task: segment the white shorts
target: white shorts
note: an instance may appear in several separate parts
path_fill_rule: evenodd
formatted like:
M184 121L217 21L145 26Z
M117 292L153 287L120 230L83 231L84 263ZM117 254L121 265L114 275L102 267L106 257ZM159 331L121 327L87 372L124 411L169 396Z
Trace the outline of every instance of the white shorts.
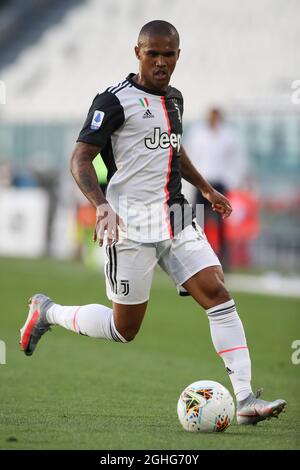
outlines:
M220 261L211 247L202 229L197 225L189 225L179 234L171 240L166 240L153 243L142 243L125 238L111 244L111 246L105 244L105 263L106 291L109 299L119 304L139 304L147 301L149 297L154 269L157 264L172 278L178 289L181 285L195 274L206 267L220 265Z

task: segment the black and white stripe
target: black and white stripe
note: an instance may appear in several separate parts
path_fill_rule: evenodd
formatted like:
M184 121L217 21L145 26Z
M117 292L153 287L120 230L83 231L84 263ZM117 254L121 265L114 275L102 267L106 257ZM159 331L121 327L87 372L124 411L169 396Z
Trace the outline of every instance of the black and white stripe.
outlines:
M111 87L107 89L107 91L113 94L117 94L117 93L130 85L128 81L129 80L124 80L124 81L120 83L116 86Z
M108 88L107 89L106 91L111 92L113 92L122 86L127 82L128 82L126 78L123 82L118 83L118 85L115 85Z
M236 309L235 303L233 301L233 304L225 308L218 309L213 311L209 313L207 311L207 315L210 317L220 316L234 312Z
M119 342L124 342L124 339L122 339L116 330L113 319L113 317L112 316L110 323L110 329L111 337L112 337L114 341Z
M112 258L111 254L109 250L109 245L106 245L106 253L107 257L106 270L106 275L109 282L112 293L114 290L114 288L111 273L112 272L111 268L112 262Z
M111 245L106 244L106 252L108 260L107 264L106 265L106 274L110 284L111 289L113 293L117 294L117 256L115 244L117 243L117 241L113 241Z
M120 88L113 92L112 93L116 95L116 94L127 87L129 87L129 83L127 83Z

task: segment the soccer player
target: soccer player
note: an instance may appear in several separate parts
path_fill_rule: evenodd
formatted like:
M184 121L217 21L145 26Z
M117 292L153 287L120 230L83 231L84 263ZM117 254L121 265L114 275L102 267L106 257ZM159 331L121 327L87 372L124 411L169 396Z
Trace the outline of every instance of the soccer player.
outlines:
M77 141L71 160L71 172L80 189L96 208L96 222L94 239L107 248L105 268L107 295L112 302L112 308L98 304L79 306L62 306L42 294L36 294L30 299L28 319L21 330L21 346L27 356L32 355L40 338L53 325L59 325L79 334L124 343L133 340L139 329L146 311L154 268L157 262L173 280L178 288L189 294L206 310L213 343L217 353L223 360L230 377L237 401L237 423L242 424L255 424L259 421L278 415L286 406L284 399L270 402L259 399L251 390L251 363L243 327L233 299L225 286L221 265L202 231L193 220L187 202L181 192L181 176L193 184L211 204L213 209L223 217L228 217L232 210L229 201L209 184L192 165L181 143L183 104L182 93L168 84L180 54L178 32L170 23L158 20L145 24L140 32L135 52L139 65L139 72L130 74L126 79L96 95ZM107 167L109 182L105 198L100 188L92 162L99 151Z

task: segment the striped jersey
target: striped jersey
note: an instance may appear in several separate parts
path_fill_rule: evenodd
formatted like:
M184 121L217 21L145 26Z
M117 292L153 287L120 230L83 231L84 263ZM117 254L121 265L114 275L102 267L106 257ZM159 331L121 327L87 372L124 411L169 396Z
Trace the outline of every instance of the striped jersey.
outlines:
M126 236L130 239L146 243L159 241L172 238L191 222L191 209L181 192L180 151L182 131L183 97L177 89L169 86L165 93L153 91L141 86L133 81L131 73L124 81L107 89L95 97L77 141L95 145L101 148L101 155L108 171L108 182L106 198L111 206L122 218L126 226Z

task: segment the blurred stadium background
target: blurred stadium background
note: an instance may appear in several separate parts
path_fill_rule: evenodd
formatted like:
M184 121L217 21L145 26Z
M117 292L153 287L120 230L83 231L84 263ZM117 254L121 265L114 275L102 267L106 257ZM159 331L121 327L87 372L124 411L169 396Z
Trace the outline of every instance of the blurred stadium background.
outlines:
M61 258L72 258L78 254L78 207L83 201L69 174L69 156L92 99L97 92L116 82L130 71L138 70L133 48L141 25L154 18L164 18L174 23L180 31L182 54L171 83L182 90L185 100L185 136L190 125L202 119L210 105L224 108L228 120L239 132L250 163L249 175L244 188L252 192L258 199L256 230L246 236L249 254L244 261L235 256L235 264L262 270L300 273L300 239L299 235L300 201L300 106L296 88L300 67L300 57L296 47L300 39L299 20L300 2L275 0L254 1L241 6L238 0L189 2L189 7L181 1L153 1L141 6L137 0L75 0L61 1L49 0L9 1L1 0L0 5L0 76L3 98L0 107L0 179L1 195L0 254L5 255L34 256L48 255ZM247 208L241 207L236 219L247 220ZM191 190L186 183L184 189L189 196Z
M61 293L61 302L89 301L88 295L78 293L85 278L95 301L100 274L93 285L94 270L101 267L101 253L91 242L94 215L73 181L69 171L69 159L75 141L94 95L138 68L133 51L140 26L153 19L164 19L176 25L181 37L181 56L171 83L181 90L185 99L185 136L196 122L202 122L209 107L216 106L224 109L228 122L239 134L249 161L249 173L241 188L256 201L255 208L238 204L233 219L233 236L230 240L231 257L228 266L228 280L234 291L300 296L300 30L299 26L300 4L298 0L254 0L250 2L207 0L154 0L147 2L130 0L0 0L0 256L1 290L9 313L3 320L0 336L11 348L9 355L13 362L16 337L14 329L20 322L20 313L25 297L34 287L47 289L48 281L53 292ZM278 362L281 345L289 352L291 341L297 337L299 301L289 299L281 305L294 315L284 343L277 343ZM242 297L240 302L259 314L260 297ZM277 301L270 297L270 302L264 298L265 321L269 323ZM169 285L162 283L156 293L158 299L173 292ZM105 184L105 175L99 159L97 168L100 182ZM299 384L290 367L290 379L295 391ZM193 199L193 189L184 183L184 192ZM17 420L8 427L13 436L18 424ZM280 310L278 306L276 331L280 332ZM240 238L240 228L248 225L250 229ZM17 377L23 365L16 358ZM78 271L78 262L85 264L84 271ZM55 268L60 272L55 288ZM33 439L26 447L31 448L37 441ZM251 324L250 331L256 336L255 326ZM186 369L184 377L187 382L190 376ZM59 338L71 338L61 332ZM5 371L13 381L13 372ZM74 291L70 277L74 274ZM161 350L172 361L165 348ZM62 287L65 281L65 300ZM84 354L89 355L87 345Z

